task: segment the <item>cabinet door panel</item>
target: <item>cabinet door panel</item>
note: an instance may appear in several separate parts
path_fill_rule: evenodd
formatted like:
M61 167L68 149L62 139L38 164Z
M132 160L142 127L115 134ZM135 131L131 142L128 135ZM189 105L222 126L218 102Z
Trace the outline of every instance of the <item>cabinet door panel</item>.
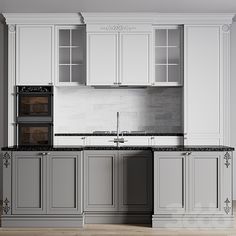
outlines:
M190 195L190 207L191 211L210 212L219 212L223 210L221 204L220 200L222 195L220 194L222 186L220 185L222 172L220 169L221 165L221 153L210 153L192 153L190 160L190 190L191 188Z
M92 34L88 34L87 45L87 85L113 85L117 80L117 74L118 40L118 34L114 33L96 33Z
M220 65L221 56L220 37L220 28L217 26L185 26L185 76L185 133L187 133L186 144L193 145L218 145L220 142L222 134L222 87L223 89L222 83Z
M186 204L185 201L185 158L179 153L155 153L154 156L154 197L155 195L154 204L154 213L163 212L184 212Z
M59 153L55 153L51 155L48 159L48 174L49 178L48 187L48 194L49 192L48 199L49 203L48 208L48 212L51 214L64 214L81 213L82 208L81 207L81 188L82 184L81 183L82 179L81 158L80 154L76 153L65 153L61 152Z
M119 211L152 211L152 156L150 152L120 151L119 154Z
M150 56L150 35L142 33L121 33L120 36L120 80L123 85L148 85L150 81L149 80L150 74L149 76Z
M19 26L17 29L17 41L16 60L17 70L16 77L17 85L47 85L52 82L53 72L53 26Z
M36 153L24 152L22 153L14 153L13 160L13 171L12 188L13 198L12 202L13 208L12 210L13 214L42 214L46 212L45 199L45 191L46 187L45 178L45 162L44 158Z
M84 167L85 175L85 185L84 183L85 191L84 193L85 195L84 199L85 203L85 211L112 211L117 210L117 162L117 154L113 152L101 151L85 152L85 169Z

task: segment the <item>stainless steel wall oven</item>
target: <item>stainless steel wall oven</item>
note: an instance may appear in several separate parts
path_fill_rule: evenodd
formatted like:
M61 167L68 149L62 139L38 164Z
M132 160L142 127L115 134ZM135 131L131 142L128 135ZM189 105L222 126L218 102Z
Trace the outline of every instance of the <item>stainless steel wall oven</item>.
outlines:
M53 121L53 86L16 86L16 98L17 110L16 114L17 136L17 145L52 145Z

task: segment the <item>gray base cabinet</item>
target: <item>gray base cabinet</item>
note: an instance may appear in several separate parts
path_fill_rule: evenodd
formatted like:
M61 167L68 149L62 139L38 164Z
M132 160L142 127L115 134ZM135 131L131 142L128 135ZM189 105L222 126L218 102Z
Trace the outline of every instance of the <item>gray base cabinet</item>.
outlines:
M93 212L152 212L152 154L148 151L85 151L84 154L84 191L84 209L86 213Z
M12 174L12 214L46 214L46 158L36 152L14 152L12 158L12 167L13 169Z
M54 152L50 153L40 152L21 151L17 152L5 152L5 156L9 155L9 159L6 163L5 159L3 171L4 175L4 200L3 209L2 226L7 227L57 227L70 227L78 227L83 225L82 206L82 173L82 157L81 152ZM10 182L6 177L12 175L12 179Z
M117 196L118 190L118 185L117 181L118 177L118 160L116 151L85 151L84 154L84 211L118 211L118 200Z
M152 222L154 227L228 227L233 225L232 196L232 152L154 152L154 213Z

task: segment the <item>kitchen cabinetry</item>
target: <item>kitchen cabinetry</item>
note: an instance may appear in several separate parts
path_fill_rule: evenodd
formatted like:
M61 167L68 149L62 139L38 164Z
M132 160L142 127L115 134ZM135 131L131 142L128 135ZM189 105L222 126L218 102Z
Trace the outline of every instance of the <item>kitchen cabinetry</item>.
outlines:
M119 211L146 211L152 212L152 156L151 152L143 151L118 151L119 159L119 204Z
M28 215L33 214L82 214L82 196L81 192L82 188L82 158L80 153L66 152L38 153L40 152L14 152L12 162L13 167L12 178L12 198L13 202L12 207L12 214Z
M226 126L223 126L227 119L227 111L224 115L224 111L227 107L227 97L224 90L223 81L225 80L225 86L227 81L223 74L225 68L223 67L222 60L225 55L226 51L223 53L222 49L223 45L222 41L223 34L229 34L222 32L221 26L213 25L186 25L184 29L185 37L185 63L184 108L184 121L185 144L192 145L214 145L227 144L227 135L224 137L227 132Z
M155 73L153 85L158 86L181 86L183 83L183 30L181 26L155 26L154 29L155 61Z
M212 218L222 221L222 227L232 225L232 191L231 187L232 183L232 152L154 152L154 204L153 227L212 227L215 223ZM192 218L197 216L197 218Z
M152 209L152 154L148 151L97 151L84 151L84 166L85 180L84 184L85 188L84 197L84 208L86 212L128 212L150 212Z
M143 86L150 85L151 51L152 34L151 25L137 26L139 25L114 25L113 27L109 25L87 25L87 85L96 86L130 85Z
M56 85L85 85L86 78L85 69L85 26L56 26L56 60L57 58L56 65Z
M83 211L82 206L82 157L80 152L53 152L48 158L47 162L48 166L47 173L48 178L47 183L48 181L47 190L48 204L47 206L49 214L82 214Z
M46 85L53 84L54 80L54 25L33 25L17 25L16 30L16 85Z
M12 165L13 163L12 180L12 214L45 214L46 212L46 161L45 157L41 155L37 152L15 152L13 155Z

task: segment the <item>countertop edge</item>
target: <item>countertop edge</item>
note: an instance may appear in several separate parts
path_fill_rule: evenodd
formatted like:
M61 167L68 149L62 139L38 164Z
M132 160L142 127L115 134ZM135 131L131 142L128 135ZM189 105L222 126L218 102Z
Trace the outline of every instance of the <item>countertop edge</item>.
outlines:
M235 150L234 147L224 146L195 146L191 145L193 146L122 146L118 147L114 146L20 146L2 147L1 150L4 151L76 151L97 150L149 150L155 152L181 152L188 151L193 152L204 151L208 152L233 151Z

